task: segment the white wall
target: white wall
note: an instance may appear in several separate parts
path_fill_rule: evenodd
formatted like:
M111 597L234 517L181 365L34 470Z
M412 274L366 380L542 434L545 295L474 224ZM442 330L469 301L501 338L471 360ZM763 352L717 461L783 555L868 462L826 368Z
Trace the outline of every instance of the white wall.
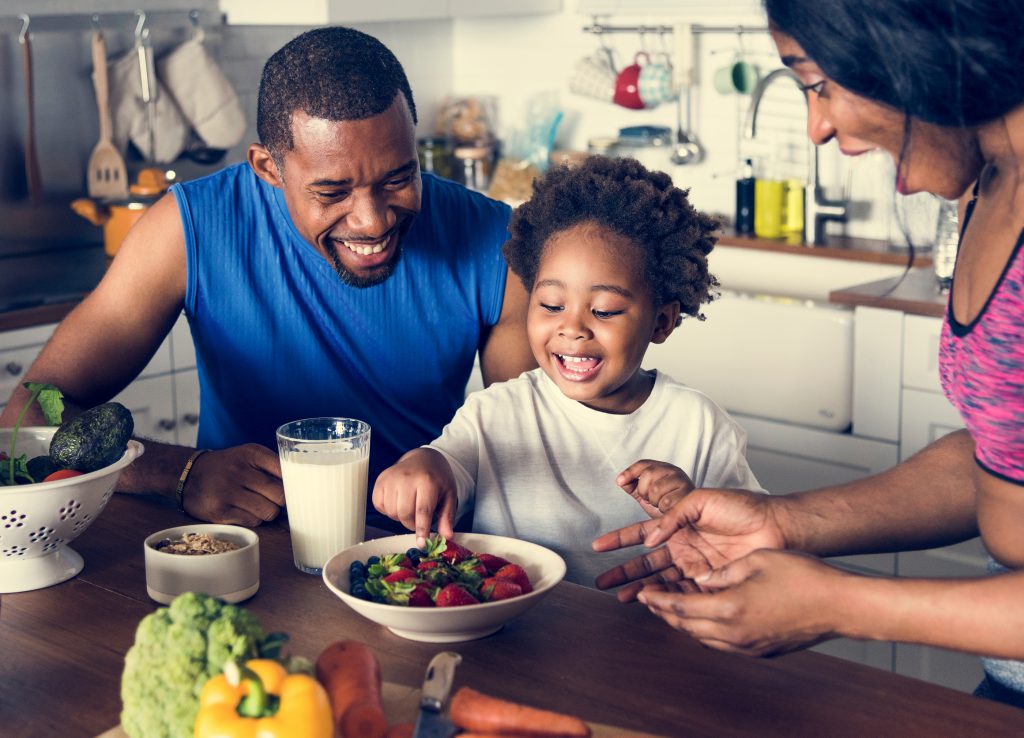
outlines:
M457 95L494 94L498 97L499 127L504 137L509 129L525 125L525 105L532 96L545 91L557 91L565 114L557 139L557 147L585 150L590 137L615 136L620 127L639 124L675 126L676 110L672 104L638 112L571 93L567 82L574 63L599 48L598 36L582 31L593 19L579 11L584 0L566 0L562 12L554 15L493 19L459 19L454 22L453 92ZM720 94L712 88L714 71L730 61L738 46L736 34L702 34L695 38L694 52L697 81L693 95L693 129L708 153L701 164L673 167L666 151L658 160L680 187L691 187L691 199L698 208L733 217L735 172L740 161L740 131L749 106L750 96ZM907 213L915 246L931 240L935 215L931 196L900 197L893 192L893 167L888 155L878 154L845 160L833 143L821 149L821 181L830 197L858 200L857 214L846 229L850 235L903 241L893 208L896 200ZM759 117L759 150L780 148L804 160L804 108L794 87L783 81L766 95ZM659 25L684 20L695 24L765 26L760 11L736 12L734 3L721 12L693 10L695 6L712 8L716 3L678 2L688 10L685 18L662 11L639 15L612 14L601 18L604 25ZM766 72L781 66L767 33L747 34L742 38L751 59ZM629 63L641 44L640 34L606 34L620 67ZM649 50L660 50L662 38L650 34L645 40ZM668 51L675 48L670 35L664 41ZM774 104L781 114L772 117L769 110Z

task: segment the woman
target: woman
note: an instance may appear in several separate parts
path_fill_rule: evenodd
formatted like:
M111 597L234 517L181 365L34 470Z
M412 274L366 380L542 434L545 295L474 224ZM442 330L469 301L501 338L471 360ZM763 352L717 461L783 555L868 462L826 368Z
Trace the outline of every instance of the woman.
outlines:
M808 134L817 145L835 138L846 155L884 148L896 161L896 189L903 193L924 191L964 201L962 240L941 339L940 371L944 393L960 411L967 430L947 436L892 470L854 483L787 496L767 497L738 490L696 490L678 500L655 489L637 490L662 509L676 503L664 517L607 534L593 544L598 551L639 543L669 545L602 576L598 585L611 586L635 579L619 599L637 597L658 615L712 647L755 655L781 653L838 636L919 643L986 655L986 679L975 693L1024 707L1024 649L1024 248L1024 74L1024 5L1018 0L765 0L772 35L783 62L801 78L809 98ZM919 580L860 577L834 568L811 556L915 549L949 544L980 534L1000 573L977 580Z

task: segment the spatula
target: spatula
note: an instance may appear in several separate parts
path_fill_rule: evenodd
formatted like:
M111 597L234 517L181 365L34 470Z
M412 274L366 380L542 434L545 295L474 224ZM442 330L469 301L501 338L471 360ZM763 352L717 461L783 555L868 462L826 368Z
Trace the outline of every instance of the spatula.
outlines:
M111 199L126 198L128 194L127 174L124 159L112 142L111 136L112 130L109 107L108 77L105 42L101 32L95 31L92 40L93 80L96 95L99 118L100 137L89 158L87 176L87 190L90 197L98 199Z

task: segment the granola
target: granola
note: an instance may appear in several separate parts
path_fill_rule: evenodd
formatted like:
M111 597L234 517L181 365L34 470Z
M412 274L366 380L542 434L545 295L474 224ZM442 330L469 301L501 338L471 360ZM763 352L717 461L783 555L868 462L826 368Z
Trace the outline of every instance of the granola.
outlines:
M217 538L205 533L186 532L178 539L164 539L155 544L154 549L166 553L184 555L200 555L215 554L235 550L240 547L233 542Z

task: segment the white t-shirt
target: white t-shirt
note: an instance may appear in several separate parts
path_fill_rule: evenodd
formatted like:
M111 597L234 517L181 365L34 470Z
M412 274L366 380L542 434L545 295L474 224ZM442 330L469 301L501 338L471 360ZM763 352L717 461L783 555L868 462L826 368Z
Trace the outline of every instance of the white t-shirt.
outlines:
M763 491L745 460L746 432L707 396L658 371L652 393L639 409L627 416L600 412L566 397L542 370L537 369L470 395L439 438L429 445L449 459L457 484L460 516L474 508L473 531L528 540L553 549L567 561L567 580L592 587L596 575L641 553L642 547L598 554L591 550L592 539L617 528L650 518L637 502L614 483L618 473L640 458L669 462L685 471L697 487L724 487Z

